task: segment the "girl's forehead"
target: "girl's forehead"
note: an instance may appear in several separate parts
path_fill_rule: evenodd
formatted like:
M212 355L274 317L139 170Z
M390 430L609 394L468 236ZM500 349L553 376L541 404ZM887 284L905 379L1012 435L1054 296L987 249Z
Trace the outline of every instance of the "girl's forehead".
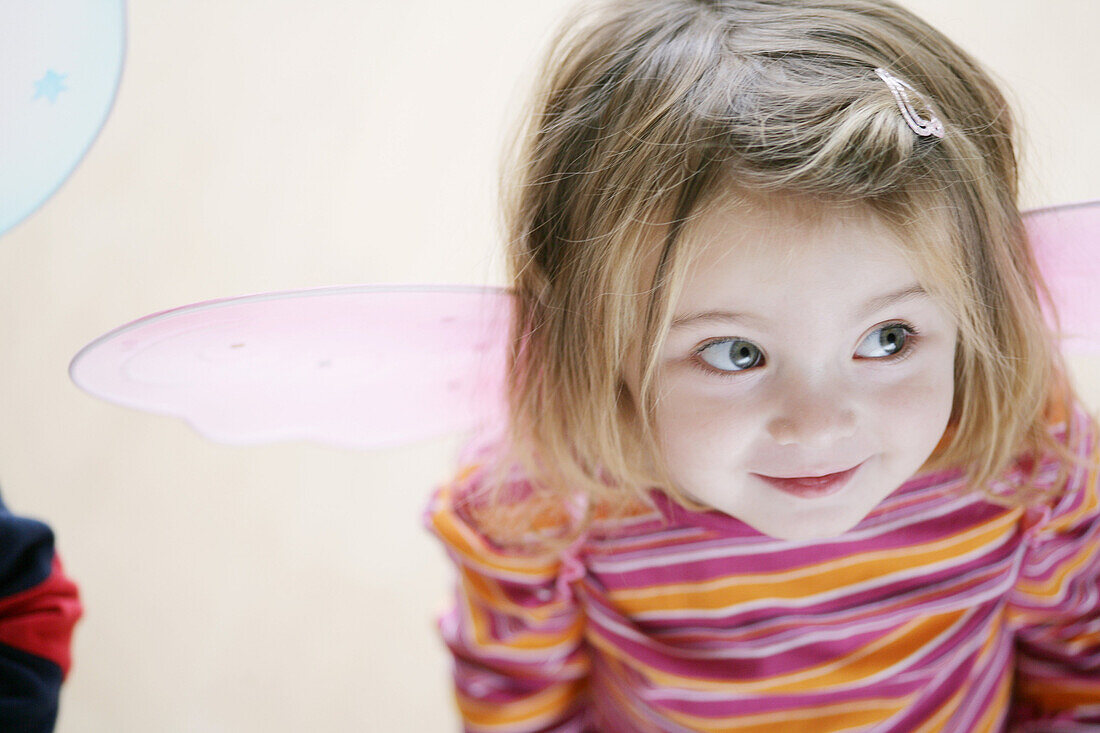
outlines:
M951 310L965 287L957 271L954 240L949 219L930 215L893 227L884 214L865 201L834 201L803 194L761 194L727 189L701 202L682 226L670 259L658 279L656 267L661 249L660 237L652 238L653 247L640 262L638 288L660 298L665 318L673 320L687 313L715 309L760 310L791 300L786 294L814 291L820 304L835 300L843 311L852 309L844 304L858 296L877 296L918 285L942 307ZM648 301L639 298L638 305L644 309ZM745 298L733 298L740 291Z
M799 197L786 196L763 200L715 201L694 217L683 233L684 247L689 261L699 266L699 262L712 263L717 259L734 258L748 260L764 258L774 264L781 265L825 254L841 254L847 249L863 257L876 257L879 253L884 260L894 261L904 247L892 230L865 204L827 204Z
M713 207L685 237L683 276L674 307L674 319L689 311L740 307L780 308L795 303L812 302L821 309L830 303L843 310L852 310L849 300L878 296L888 291L923 290L925 278L914 257L896 233L867 208L841 207L812 209L781 206L767 208Z

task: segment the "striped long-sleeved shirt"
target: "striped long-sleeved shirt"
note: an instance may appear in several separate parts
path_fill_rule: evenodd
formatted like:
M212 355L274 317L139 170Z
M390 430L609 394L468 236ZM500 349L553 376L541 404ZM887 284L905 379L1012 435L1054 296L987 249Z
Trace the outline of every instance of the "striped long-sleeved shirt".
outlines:
M574 545L549 557L506 552L485 538L464 508L464 498L477 483L478 466L467 466L459 479L435 492L426 514L427 525L441 540L459 570L456 605L439 619L442 636L454 655L456 699L467 731L727 731L741 733L856 731L1100 731L1100 501L1096 469L1074 471L1056 499L1041 507L1009 508L985 501L981 492L965 490L961 470L914 475L851 531L832 539L795 542L769 538L721 512L692 512L653 491L653 507L615 524L595 522ZM1074 449L1084 457L1092 444L1084 411L1078 406L1070 417L1083 439ZM1041 462L1040 479L1053 483L1059 465L1052 459ZM1064 441L1066 421L1051 428Z

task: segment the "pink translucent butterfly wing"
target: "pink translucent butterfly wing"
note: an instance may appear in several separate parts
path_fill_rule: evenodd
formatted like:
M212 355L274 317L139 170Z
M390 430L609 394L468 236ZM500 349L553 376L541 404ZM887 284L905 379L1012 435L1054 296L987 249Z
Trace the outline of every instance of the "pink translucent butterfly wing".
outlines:
M306 440L354 448L391 446L497 420L502 410L504 368L511 297L501 289L350 286L257 295L201 303L151 315L110 332L82 349L69 370L74 383L98 397L134 408L183 418L202 434L215 441L238 444Z
M1048 208L1029 212L1024 218L1040 268L1051 292L1062 326L1062 348L1069 355L1100 353L1100 201ZM1050 306L1044 302L1044 309L1050 321Z

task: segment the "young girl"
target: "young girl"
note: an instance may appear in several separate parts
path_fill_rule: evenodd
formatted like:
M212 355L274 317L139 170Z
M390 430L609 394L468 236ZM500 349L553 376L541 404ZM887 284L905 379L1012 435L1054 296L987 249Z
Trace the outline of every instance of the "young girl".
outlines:
M457 705L470 731L1079 731L1100 729L1100 512L1097 422L1079 403L1039 304L1045 293L1019 214L1012 119L1001 94L976 62L933 28L888 0L618 0L576 10L555 39L527 120L506 203L515 312L508 428L471 445L458 478L436 492L425 518L458 567L457 603L439 624L454 657Z

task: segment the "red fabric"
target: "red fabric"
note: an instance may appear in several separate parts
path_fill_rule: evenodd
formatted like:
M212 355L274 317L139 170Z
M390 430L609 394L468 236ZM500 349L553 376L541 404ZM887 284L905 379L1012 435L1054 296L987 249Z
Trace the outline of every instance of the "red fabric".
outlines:
M0 642L54 662L61 667L63 676L67 676L71 663L70 646L73 628L83 611L76 585L65 575L59 558L54 555L51 574L41 583L27 590L0 600Z

